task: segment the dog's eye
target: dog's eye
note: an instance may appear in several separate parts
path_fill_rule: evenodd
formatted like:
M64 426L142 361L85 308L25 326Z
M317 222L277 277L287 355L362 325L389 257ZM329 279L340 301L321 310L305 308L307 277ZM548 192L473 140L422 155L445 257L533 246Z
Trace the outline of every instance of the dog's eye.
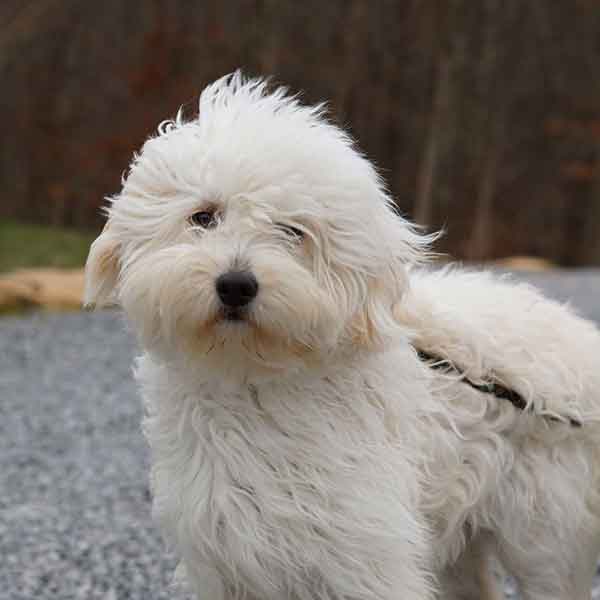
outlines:
M279 224L278 227L287 235L291 238L297 240L301 240L304 236L304 232L297 228L289 225Z
M190 218L190 222L194 225L198 226L202 228L209 228L215 226L217 221L214 211L200 211L193 214Z

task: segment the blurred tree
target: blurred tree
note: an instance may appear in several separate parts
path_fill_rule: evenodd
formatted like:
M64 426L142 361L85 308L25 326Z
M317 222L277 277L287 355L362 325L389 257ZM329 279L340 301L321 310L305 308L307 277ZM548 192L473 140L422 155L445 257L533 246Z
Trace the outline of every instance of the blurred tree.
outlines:
M541 255L564 264L600 264L600 37L600 3L594 0L547 2L543 0L403 0L344 0L289 2L274 0L135 0L92 3L81 0L4 0L0 5L0 75L3 85L0 106L3 111L0 177L3 184L0 215L67 225L97 227L102 219L98 210L104 196L116 192L131 155L161 120L175 114L181 103L190 116L195 112L198 93L206 83L241 66L250 74L272 74L295 90L305 90L308 103L329 99L335 119L349 128L387 180L401 210L431 228L447 227L443 249L459 257L481 259L513 254Z
M472 231L466 250L466 257L473 260L483 260L489 256L493 245L494 215L494 204L497 190L499 169L503 151L507 115L513 99L515 73L518 69L519 41L510 43L509 31L516 27L520 12L516 3L505 4L498 0L483 0L480 20L482 32L482 46L476 70L475 85L479 99L478 106L473 108L474 117L478 119L478 127L475 133L476 158L479 162L479 176L475 191L475 206ZM500 72L506 73L502 79L496 75Z
M429 110L429 122L421 162L418 170L415 203L413 211L415 220L419 223L427 225L432 222L434 199L434 185L440 160L440 155L443 151L443 139L448 138L454 131L452 120L454 114L451 109L450 97L453 80L452 68L457 61L456 44L452 43L455 36L455 29L448 24L448 19L453 16L456 9L456 2L442 0L434 3L431 11L431 38L430 43L434 50L435 71L431 106Z

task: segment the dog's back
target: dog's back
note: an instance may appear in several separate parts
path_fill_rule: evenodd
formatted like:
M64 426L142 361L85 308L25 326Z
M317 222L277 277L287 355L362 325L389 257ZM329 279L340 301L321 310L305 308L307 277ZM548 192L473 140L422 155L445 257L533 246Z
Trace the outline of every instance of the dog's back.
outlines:
M600 423L600 332L594 324L578 316L567 306L545 298L534 287L485 273L445 269L437 271L412 271L409 290L396 315L415 332L415 344L418 349L447 360L474 382L496 382L522 396L534 412L551 417L579 420L587 424Z

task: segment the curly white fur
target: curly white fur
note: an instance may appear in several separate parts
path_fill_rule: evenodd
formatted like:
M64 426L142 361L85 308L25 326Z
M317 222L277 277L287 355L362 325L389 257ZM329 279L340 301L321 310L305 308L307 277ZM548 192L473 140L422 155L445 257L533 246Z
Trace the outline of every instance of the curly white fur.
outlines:
M107 227L91 248L87 269L87 301L93 303L119 302L134 325L145 351L136 370L146 405L145 431L153 453L152 481L156 516L181 557L185 577L200 598L408 600L500 598L487 573L492 553L518 578L524 599L587 599L600 539L600 368L600 336L595 328L566 308L541 297L535 290L484 274L419 269L432 240L395 214L380 178L344 133L324 119L322 107L304 107L281 88L270 94L262 80L245 81L237 74L219 80L202 92L198 119L166 121L135 158L120 194L109 201ZM232 270L253 272L259 293L239 320L228 320L214 285L217 277ZM418 358L415 347L449 360L474 381L494 380L522 394L531 409L521 412L508 402L470 388L454 374L431 369ZM205 230L189 221L200 210L215 217ZM583 422L581 429L569 426L569 418Z

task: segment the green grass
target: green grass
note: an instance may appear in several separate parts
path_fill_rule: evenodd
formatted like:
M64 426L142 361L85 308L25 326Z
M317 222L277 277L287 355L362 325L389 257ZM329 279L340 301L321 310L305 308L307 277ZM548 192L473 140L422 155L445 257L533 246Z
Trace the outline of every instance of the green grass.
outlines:
M6 219L0 219L0 272L23 268L51 267L66 268L74 268L83 266L91 243L95 234L51 226L26 224Z

